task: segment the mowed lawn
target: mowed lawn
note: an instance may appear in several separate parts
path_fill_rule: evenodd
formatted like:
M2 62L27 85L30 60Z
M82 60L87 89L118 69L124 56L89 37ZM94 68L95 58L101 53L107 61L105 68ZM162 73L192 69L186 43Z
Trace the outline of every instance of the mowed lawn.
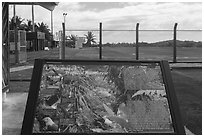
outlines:
M177 96L182 117L184 123L193 133L198 134L202 134L202 69L172 69L172 76L175 88L175 91ZM103 50L103 59L131 60L135 60L135 48L126 47L116 47L118 48L105 47ZM145 48L140 48L140 55L141 59L146 60L144 59L152 60L169 59L170 61L172 57L170 48ZM66 48L66 59L98 59L99 57L98 52L98 48L92 48L76 49ZM59 50L56 48L49 51L28 52L28 60L29 64L33 64L34 59L39 58L44 58L59 59ZM178 55L180 51L182 54L183 61L195 61L201 61L202 53L201 48L193 48L189 49L185 48L181 48L183 49L178 50ZM30 82L11 82L11 88L10 92L28 92L29 88ZM22 70L24 71L12 72L10 75L11 79L31 79L32 69ZM184 57L190 57L189 58Z
M173 48L169 47L140 47L139 50L139 59L144 60L165 60L172 61L173 57ZM111 58L112 59L130 59L134 60L136 57L135 55L136 51L135 47L104 47L103 50L103 55L105 59ZM183 48L179 47L178 49L177 47L177 60L180 61L202 61L202 48Z
M165 60L172 61L173 59L173 48L169 47L140 47L139 50L139 59L142 60ZM136 58L135 51L135 47L103 47L102 50L102 59L107 60L135 60ZM99 59L99 48L85 48L79 49L67 48L66 46L65 53L65 59ZM177 49L177 61L179 62L186 61L197 62L201 62L202 60L202 48L191 47L191 48L180 47L178 48ZM58 48L53 48L55 49L51 49L48 51L41 51L27 52L27 61L33 64L34 59L40 58L59 59L59 55L60 53ZM14 62L14 55L10 55L10 62ZM13 64L10 65L13 66Z

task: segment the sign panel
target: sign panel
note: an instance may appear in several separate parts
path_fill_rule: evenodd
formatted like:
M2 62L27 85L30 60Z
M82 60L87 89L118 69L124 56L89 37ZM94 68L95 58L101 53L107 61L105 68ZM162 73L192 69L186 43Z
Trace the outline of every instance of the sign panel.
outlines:
M136 61L96 61L62 60L36 60L31 83L22 130L22 134L185 134L181 120L178 106L171 78L170 70L167 61L150 61L146 62Z

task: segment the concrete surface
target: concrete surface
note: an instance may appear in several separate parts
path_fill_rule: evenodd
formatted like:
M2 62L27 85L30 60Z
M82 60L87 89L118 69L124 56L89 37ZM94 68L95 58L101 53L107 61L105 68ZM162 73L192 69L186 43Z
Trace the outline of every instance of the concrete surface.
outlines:
M7 93L7 97L5 101L3 102L2 103L2 134L5 135L19 135L21 131L21 128L23 120L24 114L27 98L28 93Z
M202 67L202 63L173 63L169 65L171 66L169 67L174 68L201 68Z
M28 65L30 66L22 66L10 68L10 72L20 71L23 70L33 68L33 65Z

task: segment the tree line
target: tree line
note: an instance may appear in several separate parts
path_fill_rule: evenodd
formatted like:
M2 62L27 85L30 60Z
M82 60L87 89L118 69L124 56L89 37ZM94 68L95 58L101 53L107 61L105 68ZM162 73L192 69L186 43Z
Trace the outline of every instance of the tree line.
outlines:
M10 30L14 30L15 24L15 18L16 20L16 26L18 30L24 30L28 32L32 32L33 30L33 25L31 20L25 20L25 19L18 16L15 17L17 18L12 17L9 21L9 28ZM47 40L51 40L51 38L53 38L48 25L46 23L42 22L40 23L34 23L34 31L37 32L41 32L45 33L45 37ZM82 45L85 47L90 47L96 44L96 36L92 33L94 32L88 31L87 34L84 35L86 40L86 43ZM76 36L72 34L68 36L66 36L66 46L71 47L75 47L75 44L77 40L77 36Z
M152 43L144 42L140 42L138 43L140 47L173 47L173 40L164 40L166 41L161 41ZM96 40L96 36L90 31L88 31L88 33L84 35L87 43L83 44L83 47L97 47L100 45L94 40ZM202 47L202 43L201 41L197 41L199 42L184 40L186 41L177 40L176 43L177 43L177 47ZM104 44L101 45L104 47L135 47L136 45L136 43L134 42L130 43L126 42L110 43L108 42ZM69 40L66 42L66 46L74 48L75 47L75 43L77 40L77 36L76 36L72 34L68 36L66 36L66 40Z
M164 40L166 41L161 41L152 43L144 42L140 42L138 43L139 47L173 47L173 40ZM82 47L99 47L99 44L97 44L95 34L94 36L93 32L88 32L88 33L84 35L86 39L86 43L82 45L84 46ZM177 40L176 43L177 47L202 47L202 43L201 41L197 41L199 42L184 40L186 41ZM136 43L134 42L130 43L126 42L110 43L108 42L101 45L104 47L135 47L136 45ZM68 40L66 44L66 46L74 48L75 47L75 43L77 40L77 36L76 36L72 34L68 36L66 36L66 40Z
M83 45L83 47L92 47L97 46L96 37L93 32L89 31L88 30L87 34L84 34L86 41ZM77 40L77 36L72 34L68 36L66 36L66 46L68 47L75 48L75 44Z
M18 16L14 17L16 18L12 17L9 21L9 28L10 30L14 30L15 24L15 19L16 21L16 26L18 30L24 30L28 32L32 32L33 30L33 26L32 21L27 19L26 21L25 19ZM40 23L34 23L34 31L37 32L41 32L45 33L45 39L49 40L49 41L53 39L51 38L53 38L48 25L46 23L42 22Z
M138 43L139 47L173 47L173 40L165 40L167 41L162 41L151 43L144 42L140 42ZM193 41L189 41L185 40L186 41L177 40L176 43L177 47L202 47L202 43L201 41L197 42ZM124 47L135 47L136 45L136 43L135 42L131 43L123 42L119 42L117 43L106 43L101 46L106 47L121 47L119 46Z

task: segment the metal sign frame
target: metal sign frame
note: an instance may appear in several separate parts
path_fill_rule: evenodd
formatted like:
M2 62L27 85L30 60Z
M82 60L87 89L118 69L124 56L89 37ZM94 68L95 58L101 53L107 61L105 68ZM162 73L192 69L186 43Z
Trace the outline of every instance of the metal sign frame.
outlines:
M159 64L161 69L163 80L165 86L167 99L168 101L171 116L172 120L172 124L175 132L173 133L128 133L128 135L131 134L173 134L180 135L185 134L184 126L181 117L177 99L175 92L174 87L172 80L172 79L168 61L120 61L100 60L60 60L40 59L36 59L35 62L30 85L29 93L27 101L22 128L21 133L21 134L25 135L34 134L36 133L32 133L33 126L36 106L38 96L40 88L41 77L44 64L48 64L67 65L125 65L146 64L151 64L155 63ZM99 134L116 134L120 135L125 133L96 133ZM55 133L58 134L60 133Z

